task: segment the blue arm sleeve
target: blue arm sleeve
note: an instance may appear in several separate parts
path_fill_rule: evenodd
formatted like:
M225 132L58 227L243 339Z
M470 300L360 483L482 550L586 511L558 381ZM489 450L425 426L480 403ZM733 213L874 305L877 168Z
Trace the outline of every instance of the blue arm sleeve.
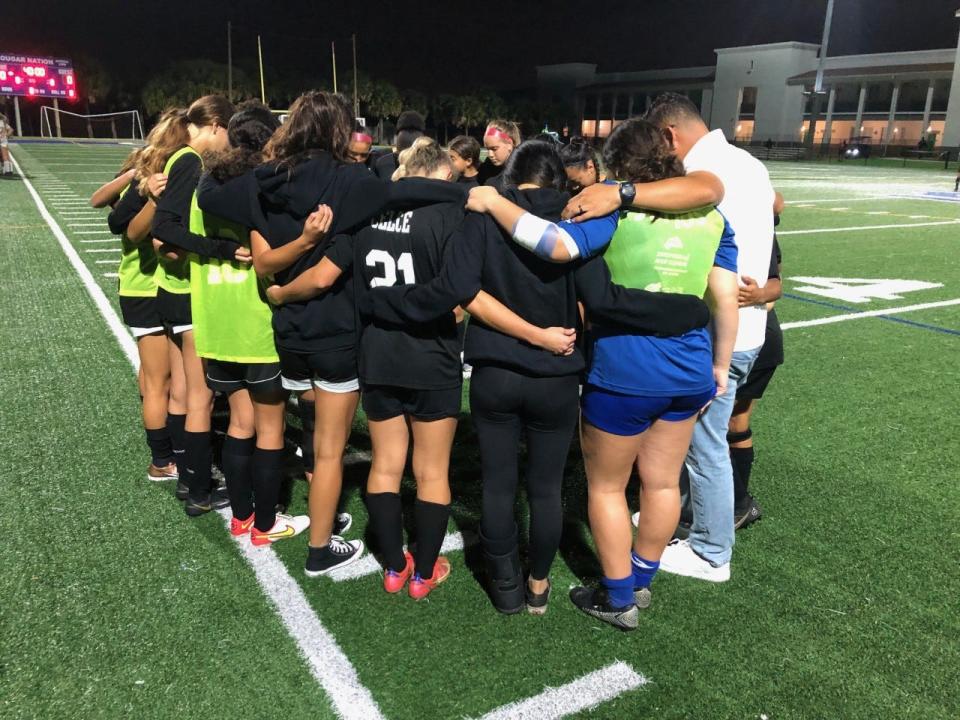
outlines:
M570 235L577 246L582 258L589 258L601 252L609 243L617 227L619 219L619 210L608 215L578 223L567 221L559 222L559 227Z
M724 218L724 228L719 245L714 258L714 265L736 273L738 269L738 250L735 239L735 234L728 221Z

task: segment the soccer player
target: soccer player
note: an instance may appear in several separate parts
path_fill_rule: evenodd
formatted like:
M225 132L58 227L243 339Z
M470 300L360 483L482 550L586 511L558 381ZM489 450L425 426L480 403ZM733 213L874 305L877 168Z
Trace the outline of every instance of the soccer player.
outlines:
M452 164L458 174L457 182L465 185L469 189L479 185L478 176L481 163L480 156L480 145L477 140L469 136L462 135L454 138L448 145L448 150Z
M511 154L522 143L519 128L516 123L501 119L490 120L485 129L483 142L487 152L487 158L479 168L478 183L482 185L492 185L499 190L503 189L503 183L499 178Z
M91 203L95 206L113 206L107 220L111 232L121 236L121 257L118 270L118 291L121 314L137 344L140 366L138 374L142 417L151 459L146 475L150 481L176 480L179 476L170 424L182 419L185 411L183 377L179 374L176 383L171 382L170 360L163 325L156 307L157 284L153 278L158 259L147 235L155 207L139 193L139 183L135 178L135 165L142 150L135 150L127 160L116 178L95 191ZM168 111L158 122L147 139L148 143L166 132L171 116ZM166 178L158 173L150 180L155 195L161 195ZM176 439L182 441L182 427Z
M348 158L350 162L358 163L366 165L370 159L373 142L373 138L368 128L358 125L351 135L348 151Z
M573 588L570 599L584 612L627 631L637 627L639 606L649 606L651 582L680 516L679 474L699 413L716 395L724 393L737 325L736 245L723 217L713 208L680 215L627 212L603 257L615 282L637 288L656 288L665 292L704 295L713 307L714 343L705 328L674 338L648 337L626 334L601 322L593 322L592 361L583 392L581 442L588 481L589 519L604 573L601 589ZM663 132L649 122L635 118L615 128L604 148L604 162L615 177L630 184L683 175L682 163L672 154ZM640 520L635 541L631 536L630 516L624 492L635 463L641 479Z
M380 209L389 187L360 164L350 163L347 156L353 122L349 105L342 96L313 90L300 96L292 105L288 119L273 136L264 150L265 163L254 171L251 181L255 216L251 238L254 268L260 277L274 276L277 283L286 284L319 263L328 237L357 228ZM342 459L359 399L355 315L352 280L345 277L327 292L303 302L291 302L278 307L273 314L273 328L284 388L300 393L301 418L312 416L314 427L314 463L309 495L310 517L309 551L304 572L311 577L325 574L358 559L364 547L360 540L345 542L334 530L343 532L349 524L349 516L340 517L341 527L335 526L342 482ZM314 402L305 401L303 394L313 392Z
M0 113L0 160L2 160L2 173L4 176L13 175L13 170L8 147L8 136L12 134L13 130L7 118L4 114Z
M567 454L578 415L578 384L585 358L572 344L578 319L579 282L569 266L559 265L549 257L540 258L514 243L489 215L470 214L452 243L441 275L431 283L411 288L379 288L369 294L369 312L386 322L426 322L462 301L473 318L467 333L466 358L475 368L471 386L471 408L480 446L483 499L481 538L488 568L490 596L496 609L505 613L519 612L525 605L532 614L545 613L550 591L549 571L559 544L562 521L560 493ZM566 175L554 144L530 140L512 155L503 176L511 206L524 213L558 219L565 202ZM518 535L513 510L519 477L518 462L521 434L526 436L528 457L526 480L531 507L529 575L525 583L519 557ZM676 303L677 312L665 322L652 319L643 298L624 315L656 332L702 326L708 320L705 307L694 325L685 325L690 314L682 299ZM472 190L470 208L487 212L498 194L490 187ZM605 221L598 243L606 243L616 226L615 218ZM508 306L506 316L486 301L492 297ZM601 291L609 285L606 275L593 288ZM601 269L602 260L584 265ZM548 242L523 246L542 249ZM566 343L550 339L567 337Z
M430 323L407 327L363 320L360 330L360 374L363 407L368 419L373 455L365 498L373 531L385 562L384 587L388 593L398 593L409 583L408 594L417 601L424 598L450 575L450 562L439 554L450 516L449 459L461 404L461 370L454 314L450 312ZM269 288L270 298L278 303L305 299L334 285L343 273L354 272L358 296L371 288L427 282L438 274L450 238L463 219L465 197L462 188L450 182L454 173L448 154L430 138L420 138L400 154L395 179L401 185L416 188L417 202L390 210L352 236L338 236L320 264L288 286ZM404 551L400 487L411 439L413 444L412 464L418 490L414 514L417 538L415 555Z
M576 193L585 188L607 179L602 171L600 159L597 153L585 138L578 136L571 139L568 144L560 147L560 155L564 165L569 182L571 192Z
M249 535L252 545L261 546L296 536L309 526L309 517L276 513L283 473L284 416L287 391L282 388L279 363L273 339L271 310L263 298L261 283L249 263L199 256L195 257L191 270L192 304L196 353L205 360L208 387L227 396L230 408L230 420L222 452L222 464L232 511L231 532L236 537ZM200 210L206 233L235 236L248 248L252 216L249 171L262 161L261 150L280 124L267 107L255 101L244 104L227 125L231 149L206 156L207 171L201 178L197 195L212 206L218 193L224 196L220 201L240 204L235 213L250 212L250 219L244 225L223 220L207 210Z
M398 166L398 156L400 152L412 146L415 140L425 135L425 120L421 114L413 110L408 110L401 113L397 121L394 151L385 153L376 159L373 165L373 170L377 177L387 181L391 180Z
M250 263L250 252L236 238L207 236L202 215L196 211L195 194L202 170L201 153L227 149L229 142L226 127L234 111L233 105L222 96L208 95L195 100L186 111L177 114L171 123L187 133L188 141L165 159L163 172L168 179L163 193L157 200L151 231L159 259L156 271L158 309L172 343L176 346L186 382L186 417L184 439L187 495L184 510L192 518L228 504L228 498L212 487L211 469L210 417L213 395L207 385L203 364L196 351L190 299L191 285L191 254Z

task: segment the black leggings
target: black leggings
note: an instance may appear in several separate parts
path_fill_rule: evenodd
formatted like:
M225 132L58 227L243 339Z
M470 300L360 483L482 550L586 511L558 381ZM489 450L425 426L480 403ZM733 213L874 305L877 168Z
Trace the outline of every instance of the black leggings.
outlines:
M498 367L482 366L474 369L470 394L472 416L478 438L483 486L481 530L490 547L505 553L516 530L514 506L518 480L518 458L521 433L525 431L527 444L527 490L530 503L530 575L536 579L546 579L559 546L563 522L561 492L564 470L573 433L579 417L578 379L576 375L548 378L532 377Z

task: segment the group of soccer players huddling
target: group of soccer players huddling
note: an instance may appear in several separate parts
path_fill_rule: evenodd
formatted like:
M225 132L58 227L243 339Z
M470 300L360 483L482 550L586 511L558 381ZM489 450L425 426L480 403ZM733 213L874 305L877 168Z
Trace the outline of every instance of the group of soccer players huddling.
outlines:
M321 577L358 560L365 550L361 539L344 539L353 519L340 511L343 459L359 403L367 419L372 452L364 500L385 591L423 599L450 577L451 565L440 553L451 513L450 459L461 409L463 377L470 376L470 411L480 455L481 515L479 530L490 599L499 612L545 614L551 592L550 573L565 522L561 491L577 426L588 487L588 519L603 573L598 586L571 589L570 600L584 612L622 629L635 629L657 569L707 580L728 579L734 528L760 516L746 485L753 456L748 413L773 371L757 361L766 336L768 304L780 294L773 236L775 196L763 166L707 129L689 99L667 93L644 116L620 123L598 150L581 137L564 144L547 134L523 141L516 123L495 119L485 127L482 143L464 134L443 147L426 135L422 116L403 112L393 148L376 153L371 130L355 124L348 101L334 93L311 91L295 100L283 122L259 102L235 106L222 96L203 96L186 108L167 110L113 179L95 192L92 204L111 207L108 226L123 239L118 284L122 316L138 343L143 422L150 451L149 480L173 482L188 517L230 508L230 533L260 547L309 532L305 574ZM294 407L302 433L300 447L309 493L309 515L281 513L287 411ZM211 415L216 393L230 406L219 462L223 482L212 471ZM522 458L529 509L528 545L522 562L515 505ZM406 524L400 490L409 458L417 496ZM631 518L626 492L633 471L639 475L639 511ZM690 499L688 516L681 518L681 476ZM415 528L407 550L404 525Z

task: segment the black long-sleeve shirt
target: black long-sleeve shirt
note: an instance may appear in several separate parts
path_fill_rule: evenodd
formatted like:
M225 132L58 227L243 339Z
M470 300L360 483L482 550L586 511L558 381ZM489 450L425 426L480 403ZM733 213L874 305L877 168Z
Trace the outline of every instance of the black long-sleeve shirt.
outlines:
M206 237L190 231L190 214L193 195L198 186L202 170L201 158L192 153L186 153L175 161L169 172L166 187L157 201L157 207L151 229L152 235L164 243L203 256L228 260L233 259L240 244L231 240L215 237Z
M139 192L139 182L134 178L122 196L113 207L107 218L107 222L111 233L115 235L122 235L126 230L129 224L146 204L146 200Z

